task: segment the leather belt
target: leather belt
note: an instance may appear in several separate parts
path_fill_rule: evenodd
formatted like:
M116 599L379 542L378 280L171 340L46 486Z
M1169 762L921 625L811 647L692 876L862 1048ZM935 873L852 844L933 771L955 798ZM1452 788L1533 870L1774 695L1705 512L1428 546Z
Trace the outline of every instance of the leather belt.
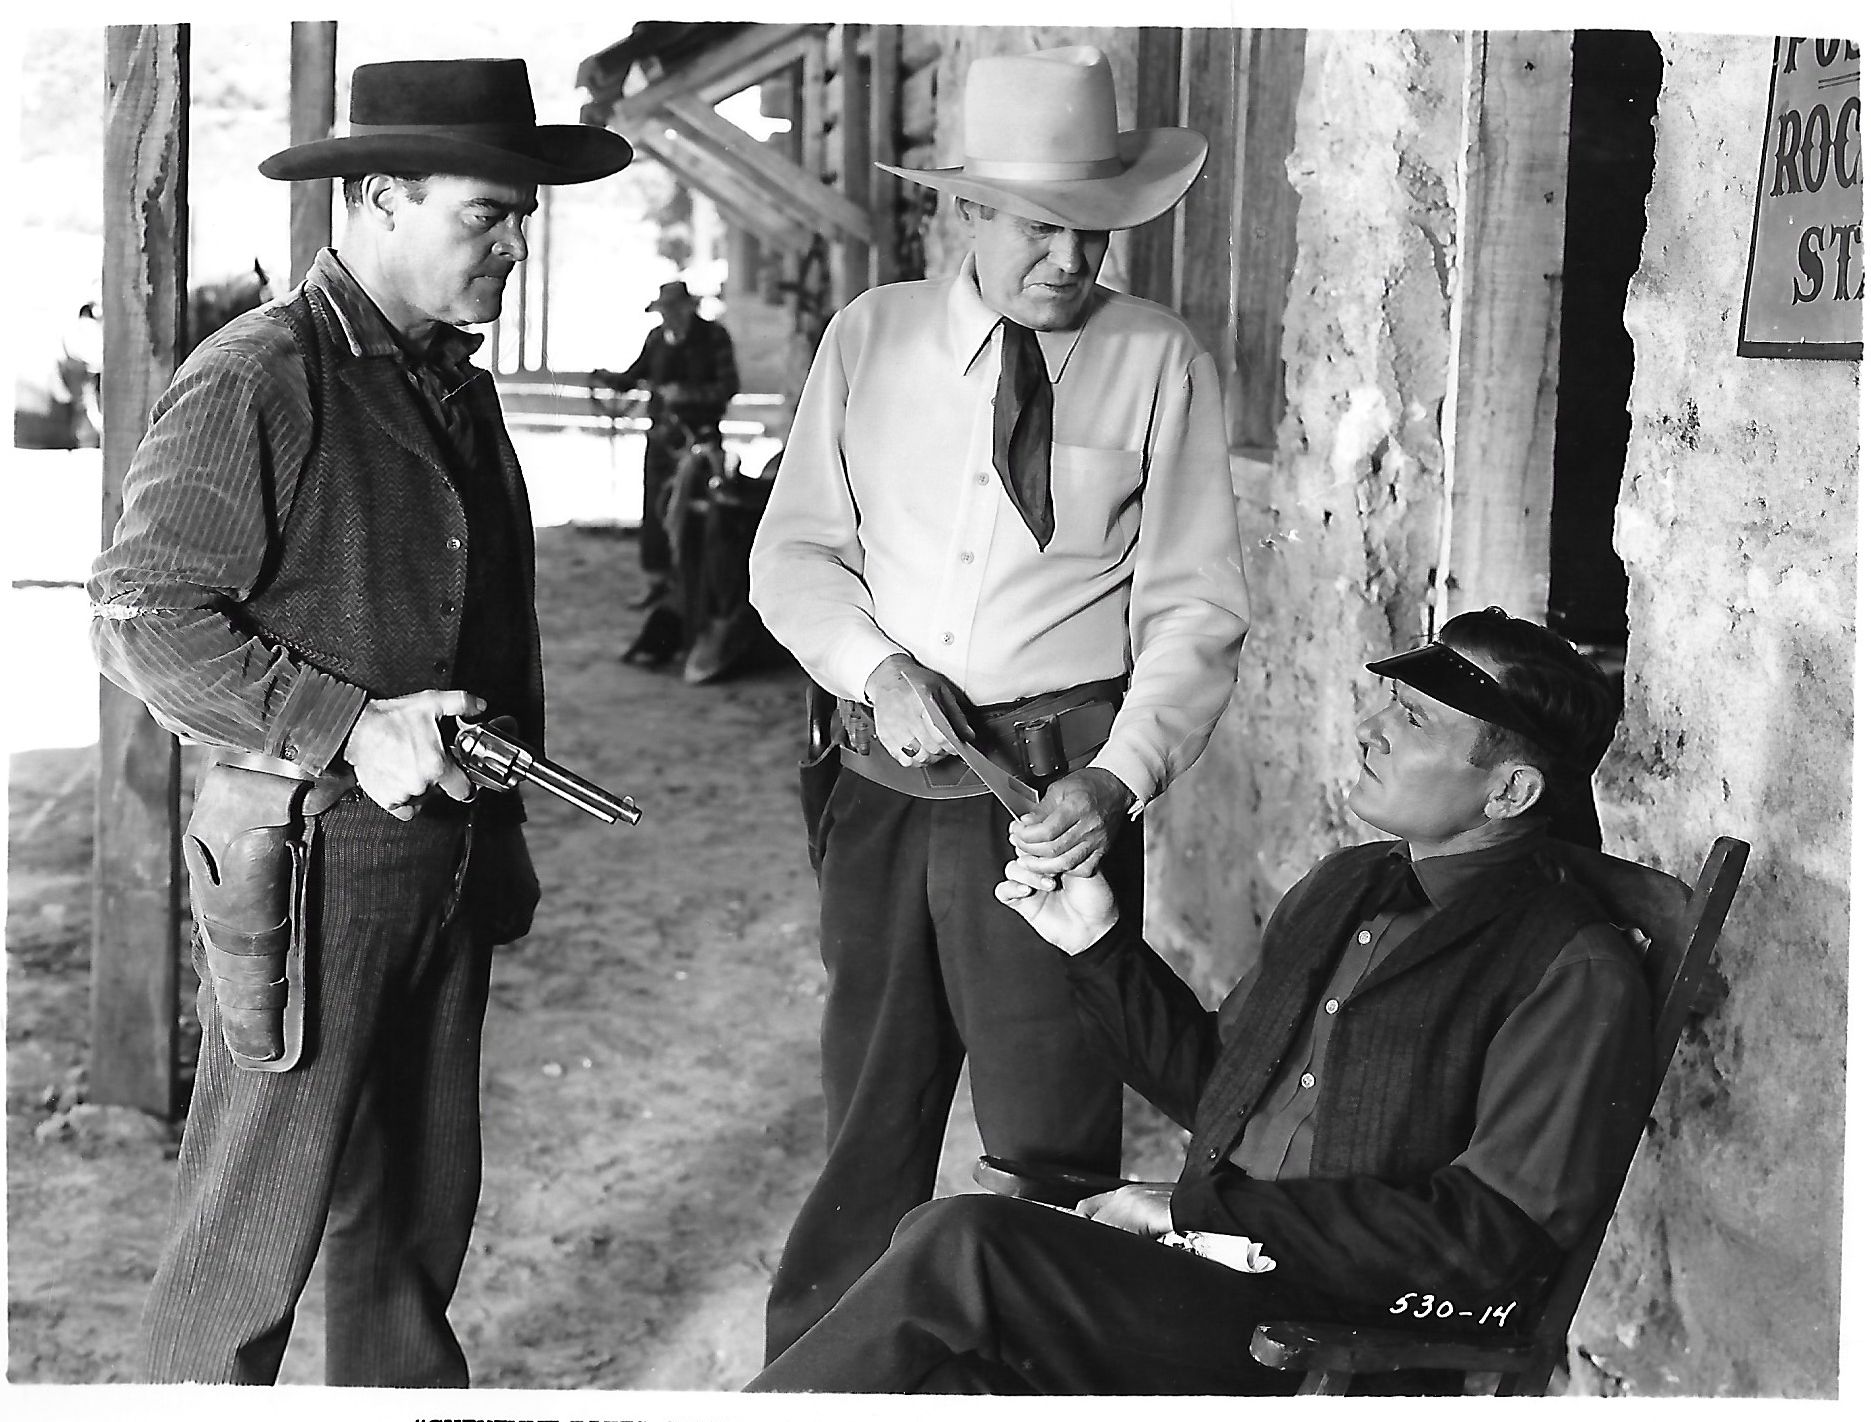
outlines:
M1125 678L1113 678L1012 702L974 709L970 717L976 745L999 765L1040 787L1088 764L1106 742L1127 684ZM870 707L841 699L838 704L842 724L838 727L841 764L873 782L920 799L966 798L990 793L986 784L956 756L925 765L903 766L877 741Z

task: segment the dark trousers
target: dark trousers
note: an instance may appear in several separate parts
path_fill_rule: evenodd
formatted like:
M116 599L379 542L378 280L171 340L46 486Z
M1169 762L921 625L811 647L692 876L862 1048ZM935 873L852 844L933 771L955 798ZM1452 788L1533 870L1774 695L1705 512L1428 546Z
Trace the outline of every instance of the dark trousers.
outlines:
M1030 1202L989 1195L961 1195L924 1205L907 1216L887 1252L825 1317L750 1383L748 1391L885 1393L968 1392L1063 1394L1279 1394L1292 1392L1301 1375L1265 1369L1251 1360L1248 1346L1256 1323L1275 1317L1330 1317L1329 1304L1278 1271L1250 1276L1164 1245Z
M670 480L676 466L679 450L671 445L661 431L653 427L646 433L643 475L642 518L639 534L640 563L644 572L652 577L668 577L672 567L672 552L664 520L664 514Z
M322 1243L326 1267L326 1381L335 1384L460 1387L467 1384L467 1364L445 1316L466 1249L480 1189L479 1056L491 956L462 919L449 917L467 829L459 815L421 815L402 825L367 801L353 800L322 816L315 845L318 880L315 945L308 959L308 1060L276 1075L236 1068L224 1046L212 994L200 992L201 1050L179 1161L175 1216L142 1319L141 1370L146 1381L271 1383L277 1375L298 1300Z
M827 1110L828 1158L785 1243L767 1307L767 1358L775 1358L824 1315L882 1253L901 1218L933 1192L948 1115L965 1054L980 1134L987 1154L1116 1173L1121 1147L1121 1085L1108 1054L1082 1028L1059 954L992 894L1011 855L1008 812L991 796L928 801L897 793L845 770L831 793L821 866L821 947L829 978L822 1032L822 1078ZM1142 912L1142 827L1133 824L1105 857L1105 869L1128 912Z

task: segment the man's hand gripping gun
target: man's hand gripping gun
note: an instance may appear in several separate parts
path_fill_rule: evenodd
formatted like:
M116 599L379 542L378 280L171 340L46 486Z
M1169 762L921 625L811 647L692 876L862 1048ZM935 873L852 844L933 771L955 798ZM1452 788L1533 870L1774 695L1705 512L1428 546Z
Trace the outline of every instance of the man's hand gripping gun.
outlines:
M615 823L620 819L634 826L643 812L629 796L617 796L532 751L512 734L517 728L511 718L499 717L487 722L460 722L451 745L454 757L474 784L488 789L511 790L523 781L536 785L606 823Z

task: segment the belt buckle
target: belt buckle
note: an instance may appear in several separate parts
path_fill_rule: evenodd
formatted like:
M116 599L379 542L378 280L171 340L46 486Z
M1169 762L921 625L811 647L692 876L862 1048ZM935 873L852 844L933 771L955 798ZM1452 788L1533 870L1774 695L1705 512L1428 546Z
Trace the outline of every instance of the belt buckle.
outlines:
M1039 779L1049 779L1066 769L1062 742L1058 727L1058 713L1017 722L1014 728L1016 743L1030 774Z

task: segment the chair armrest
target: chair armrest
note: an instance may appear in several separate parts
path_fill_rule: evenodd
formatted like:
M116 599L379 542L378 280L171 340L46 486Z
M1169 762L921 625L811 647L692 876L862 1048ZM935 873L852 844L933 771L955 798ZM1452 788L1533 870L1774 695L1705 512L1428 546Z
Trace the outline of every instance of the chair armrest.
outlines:
M1535 1366L1540 1345L1531 1341L1474 1342L1431 1337L1405 1329L1277 1320L1257 1326L1250 1344L1251 1356L1262 1365L1276 1369L1315 1372L1377 1373L1413 1369L1430 1369L1490 1373L1516 1373Z
M1068 1208L1091 1196L1113 1190L1131 1182L1118 1177L1054 1166L1011 1161L996 1156L981 1156L973 1172L975 1182L991 1192Z

